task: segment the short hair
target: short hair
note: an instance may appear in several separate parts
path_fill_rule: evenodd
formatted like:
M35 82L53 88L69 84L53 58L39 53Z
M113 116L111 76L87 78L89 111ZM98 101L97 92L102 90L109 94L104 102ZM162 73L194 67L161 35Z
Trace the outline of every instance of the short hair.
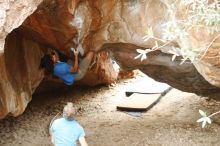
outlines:
M50 54L45 54L41 59L39 68L41 69L45 69L45 73L46 75L54 73L53 72L54 67L53 62L51 58Z
M63 112L63 116L66 120L70 121L74 120L75 114L76 116L77 111L72 102L68 102L67 105L64 106Z

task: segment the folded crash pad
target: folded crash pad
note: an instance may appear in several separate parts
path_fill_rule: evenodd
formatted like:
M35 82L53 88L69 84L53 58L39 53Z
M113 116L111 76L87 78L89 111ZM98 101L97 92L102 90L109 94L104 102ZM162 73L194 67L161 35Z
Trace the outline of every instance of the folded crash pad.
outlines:
M122 101L117 105L117 109L123 110L138 111L147 110L153 106L154 104L158 102L161 96L161 94L139 94L135 93L130 96L128 97L123 97L119 100Z
M126 96L129 96L134 93L147 94L151 94L160 93L160 94L162 93L169 88L171 87L168 84L159 82L156 81L147 76L145 78L140 81L138 81L135 83L129 86L125 89L125 92Z

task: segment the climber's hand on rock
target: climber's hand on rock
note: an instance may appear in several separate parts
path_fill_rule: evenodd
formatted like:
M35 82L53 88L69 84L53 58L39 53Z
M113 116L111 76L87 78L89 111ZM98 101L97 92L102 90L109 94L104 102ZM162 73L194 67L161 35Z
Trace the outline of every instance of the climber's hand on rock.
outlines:
M77 56L79 53L79 51L73 48L70 49L75 53L73 54Z

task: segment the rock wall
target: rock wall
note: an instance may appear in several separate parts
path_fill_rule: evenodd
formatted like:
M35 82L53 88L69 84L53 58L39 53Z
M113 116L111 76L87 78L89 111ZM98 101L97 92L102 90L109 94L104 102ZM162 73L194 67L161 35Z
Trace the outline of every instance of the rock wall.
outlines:
M1 70L0 77L0 106L0 118L2 118L9 113L14 116L20 115L25 109L28 103L31 99L32 95L34 91L40 83L43 78L43 71L39 71L39 65L40 61L39 59L43 54L41 47L39 44L25 38L18 31L14 31L7 36L5 45L4 54L0 56L0 66Z
M199 73L191 62L187 61L184 64L180 65L181 61L181 57L177 57L173 62L171 59L172 55L163 52L159 50L152 52L148 53L148 57L145 61L137 60L132 59L137 55L136 49L138 49L138 46L131 44L118 43L114 44L105 44L106 51L110 51L117 62L120 62L120 65L123 69L128 70L138 69L149 76L158 81L167 83L172 86L183 91L196 93L196 94L205 96L209 96L213 98L218 98L220 91L218 87L211 85L208 81L204 79L202 75Z
M143 61L133 59L138 55L136 49L140 49L152 48L155 44L154 39L146 42L142 39L146 34L146 29L151 26L156 38L162 38L164 24L170 20L167 5L173 3L173 0L110 0L106 1L82 0L44 0L43 2L34 0L36 1L14 1L0 2L0 28L1 32L0 37L0 51L4 47L4 53L1 53L0 60L0 66L1 70L0 77L0 118L4 117L9 113L16 116L22 113L30 100L34 91L44 77L43 71L39 69L39 62L48 47L56 49L67 53L70 47L76 47L81 44L85 52L92 50L97 52L93 63L88 73L80 83L94 85L103 83L108 84L112 83L118 76L118 72L115 71L112 63L111 56L115 58L121 66L121 68L130 71L134 69L139 69L156 80L168 83L172 86L184 91L196 93L202 95L217 96L220 90L219 73L219 52L219 37L214 41L202 59L194 63L186 62L180 66L180 58L174 61L170 60L172 55L166 51L173 45L182 47L183 44L178 40L174 40L173 42L162 47L156 51L149 53L147 59ZM206 48L208 43L216 37L216 34L211 35L201 30L198 34L194 31L189 32L190 35L189 40L193 48ZM178 12L177 19L182 19L185 13L177 1L175 4ZM12 32L11 32L14 28L18 28ZM160 42L159 45L164 45Z
M43 1L41 0L21 0L7 0L5 1L0 1L0 41L0 53L4 51L4 45L6 36L14 29L20 26L26 18L36 10L38 5Z
M31 101L32 95L44 77L43 70L39 69L40 61L42 57L46 52L48 47L56 49L64 52L71 47L75 47L79 44L77 27L72 26L74 16L73 15L77 1L49 0L45 0L40 4L35 12L31 14L26 11L25 15L28 14L30 15L26 20L25 17L15 17L14 14L10 17L6 17L12 19L17 19L19 18L21 26L8 34L3 31L4 35L7 37L1 45L4 45L4 53L1 53L0 60L0 66L1 70L0 77L0 119L5 117L7 115L17 116L23 113L28 103ZM110 57L107 52L103 52L96 55L92 64L91 69L81 82L81 84L92 85L103 84L109 84L117 79L118 73L114 68ZM4 24L4 27L9 27L8 24ZM17 5L12 5L16 7L10 9L16 9ZM25 8L29 10L32 8ZM36 5L32 6L36 8ZM18 26L14 26L15 29Z
M24 54L23 48L21 48L21 42L24 39L16 34L11 34L12 37L7 40L12 42L10 43L17 42L13 44L5 44L6 38L9 33L14 29L20 26L27 17L36 10L38 5L40 4L42 0L15 0L11 1L8 0L4 1L0 1L0 66L1 70L0 77L0 119L4 117L10 112L13 116L17 116L23 112L28 102L30 101L32 92L31 90L21 84L31 78L26 77L22 74L24 70L23 66L20 64L21 68L19 68L19 60L22 60L22 63L24 63L24 59L19 58ZM30 41L29 43L22 44L28 46L30 45L34 47L37 44ZM32 77L40 83L41 78L38 78L38 76ZM27 57L33 61L31 56ZM33 86L37 86L36 82ZM30 55L30 53L29 53L25 55ZM25 68L26 64L25 62L24 66ZM31 80L27 82L31 83ZM20 84L15 85L19 82ZM10 50L10 55L9 53ZM31 72L33 71L28 71Z

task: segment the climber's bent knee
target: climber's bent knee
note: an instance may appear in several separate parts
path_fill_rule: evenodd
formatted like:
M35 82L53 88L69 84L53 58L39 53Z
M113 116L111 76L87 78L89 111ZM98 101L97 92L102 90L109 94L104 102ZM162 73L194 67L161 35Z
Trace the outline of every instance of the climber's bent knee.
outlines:
M83 78L87 71L91 62L91 59L84 58L80 63L78 69L77 76L76 74L75 80L79 80Z

